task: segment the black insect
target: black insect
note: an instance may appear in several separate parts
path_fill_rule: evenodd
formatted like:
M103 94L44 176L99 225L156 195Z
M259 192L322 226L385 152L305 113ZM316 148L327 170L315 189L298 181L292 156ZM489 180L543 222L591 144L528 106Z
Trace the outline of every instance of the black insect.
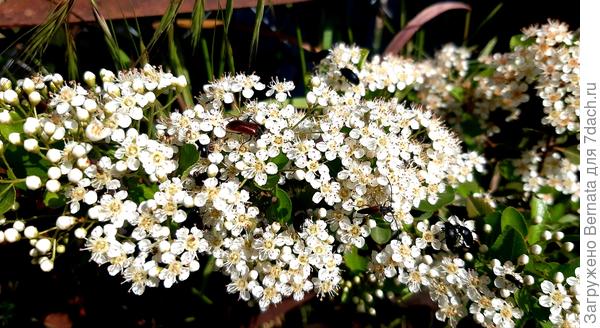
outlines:
M444 229L445 241L446 245L451 252L456 252L464 248L471 249L475 246L475 242L471 230L466 227L461 225L453 224L447 220L444 224Z
M202 143L199 147L199 149L200 157L204 158L208 158L210 146L208 144L206 145L202 145Z
M345 67L341 69L340 68L340 73L345 77L348 82L354 85L358 85L360 82L360 80L357 74L352 71L351 69Z
M330 54L330 51L328 50L321 50L321 51L314 53L316 52L310 52L308 56L310 61L311 61L316 64L317 64L324 59Z
M263 130L262 126L256 123L246 121L238 120L233 120L226 125L226 130L230 132L236 133L243 134L256 137L260 136L262 134Z
M382 216L386 216L385 215L393 212L393 208L390 206L374 205L376 206L372 206L364 208L362 208L356 212L360 214L371 215L381 214Z
M514 284L517 288L521 288L523 287L523 283L522 279L520 280L515 276L511 274L505 274L504 277L506 280Z

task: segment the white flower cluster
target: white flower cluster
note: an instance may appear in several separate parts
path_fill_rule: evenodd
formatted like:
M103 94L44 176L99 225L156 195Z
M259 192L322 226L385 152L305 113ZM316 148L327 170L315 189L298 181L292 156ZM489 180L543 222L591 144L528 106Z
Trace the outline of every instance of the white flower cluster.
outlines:
M539 298L539 304L543 307L550 309L549 321L557 327L579 327L579 311L580 283L579 278L580 268L576 268L574 277L568 277L566 280L566 287L563 283L564 276L560 275L555 283L545 279L541 284L542 295Z
M100 74L102 85L96 85L96 77L86 72L86 86L66 83L57 75L23 80L15 90L4 80L2 107L8 114L4 122L21 129L8 139L15 148L37 141L38 148L24 147L45 160L47 173L26 177L28 187L65 197L67 205L55 225L40 232L25 218L19 218L3 235L3 239L16 242L22 230L35 247L33 254L44 270L51 270L59 247L63 250L69 231L83 239L94 263L107 266L109 274L123 276L135 294L142 294L147 287L170 287L200 269L200 255L213 255L217 267L232 279L226 290L245 300L255 299L263 309L289 295L299 300L310 290L321 296L335 294L342 280L344 252L366 246L375 223L373 216L379 212L398 240L411 240L404 226L414 222L409 210L423 202L436 203L441 192L473 178L473 170L483 170L484 159L475 153L462 153L459 140L430 112L391 101L364 100L349 91L347 100L299 109L286 102L294 85L290 82L274 80L267 86L255 75L226 76L207 85L194 108L169 112L160 102L171 98L186 81L149 65L141 69L115 74L104 69ZM298 216L269 210L289 198L295 200L306 194L313 204L291 203ZM191 151L198 160L179 167ZM40 102L28 101L34 91L40 93ZM257 92L264 91L266 100L256 101ZM374 213L357 213L371 207ZM35 90L26 89L31 80Z

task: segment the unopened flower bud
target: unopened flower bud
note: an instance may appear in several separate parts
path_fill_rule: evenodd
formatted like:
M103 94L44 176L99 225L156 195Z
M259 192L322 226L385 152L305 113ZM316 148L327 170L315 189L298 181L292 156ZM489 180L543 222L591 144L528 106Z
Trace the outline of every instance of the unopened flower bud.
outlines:
M35 244L35 248L41 253L39 254L45 254L50 251L52 247L52 243L49 239L45 238L41 238L43 239L39 239Z
M57 192L59 191L61 187L61 183L58 180L54 179L49 179L46 183L46 189L51 192Z
M25 134L31 135L37 133L41 127L39 120L37 118L29 117L28 117L23 125L23 130Z
M56 224L57 228L61 230L66 230L70 228L75 222L75 217L71 216L59 216L57 219Z
M25 237L29 239L32 239L37 237L38 235L38 230L36 227L32 226L27 226L23 232Z
M48 178L51 179L59 179L62 175L60 168L56 167L50 167L47 172Z
M534 284L535 282L535 281L534 277L530 275L527 275L523 277L523 281L525 285L530 286Z
M25 181L27 188L31 190L35 190L39 189L42 185L41 179L37 176L33 175L29 176L27 176Z
M562 231L556 231L553 235L553 239L557 241L559 241L563 239L565 235Z
M571 242L565 242L562 246L563 250L567 251L565 252L569 252L573 251L575 245Z
M522 265L527 265L529 262L529 256L525 254L522 254L522 255L518 257L518 264L524 266Z
M88 86L93 87L96 85L96 78L95 74L89 71L85 71L87 72L84 72L83 77L84 80Z
M551 239L552 237L552 233L550 231L546 230L542 233L542 239L547 241Z
M18 132L14 132L9 134L8 139L9 142L14 145L21 145L22 141L21 136Z
M554 277L554 281L557 283L561 283L563 282L565 278L564 279L564 274L561 272L556 272L556 273Z
M13 228L9 228L4 231L4 237L7 242L12 243L17 242L21 237L20 233L15 229Z
M10 123L12 119L8 110L3 110L1 111L0 112L0 123L6 124Z
M76 183L80 181L83 177L83 172L77 168L74 168L70 170L67 176L70 182Z
M38 105L41 101L42 99L40 93L36 91L32 91L28 96L29 103L34 107Z
M43 272L49 272L53 270L54 266L54 262L46 257L45 257L41 259L39 263L40 267Z
M56 126L53 122L49 121L48 121L44 123L43 128L44 133L45 133L50 136L51 135L56 131Z
M32 138L28 139L26 139L23 144L25 150L29 152L37 152L39 149L39 145L37 140Z
M10 105L14 105L18 104L18 95L14 90L10 89L5 91L4 92L3 96L5 102Z
M86 229L81 227L79 228L77 228L74 232L74 236L79 239L84 239L86 237L87 233Z
M542 252L542 247L540 245L536 244L533 244L530 249L532 254L536 255L540 255Z
M57 149L52 148L47 151L46 156L49 161L53 163L55 163L59 162L62 158L62 153L61 151Z

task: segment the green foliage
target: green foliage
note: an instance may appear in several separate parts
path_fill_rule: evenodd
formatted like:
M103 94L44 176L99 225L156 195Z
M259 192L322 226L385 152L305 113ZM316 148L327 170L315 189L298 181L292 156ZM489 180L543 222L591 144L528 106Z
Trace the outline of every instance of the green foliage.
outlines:
M354 245L351 250L344 253L343 258L345 264L352 273L358 273L366 271L368 267L368 259L365 257L358 254L358 250Z
M45 206L54 209L60 208L66 205L67 200L64 194L58 194L53 192L47 191L44 194L43 202Z
M372 238L376 243L381 244L386 244L390 240L392 236L392 232L390 228L391 227L383 227L375 226L377 227L372 228L370 233Z
M200 155L198 149L193 144L187 144L180 147L179 152L178 172L183 173L195 164L196 164L199 159Z
M454 190L447 186L446 190L438 195L438 200L435 204L431 204L426 200L421 201L419 205L415 208L424 212L434 212L445 206L449 204L454 200L455 196Z
M292 202L287 192L277 186L274 190L273 195L277 200L274 202L267 208L266 215L271 221L276 221L280 223L285 224L290 222L292 218Z
M492 256L502 261L506 261L510 260L515 264L518 257L523 254L527 254L528 252L527 246L522 234L510 226L506 226L491 247L490 250Z
M3 183L1 184L0 185L0 215L5 213L10 210L15 201L16 195L15 189L13 185L11 184L7 184Z
M503 232L510 228L514 229L517 232L522 236L527 236L527 225L523 216L519 211L512 207L508 207L502 212L501 221L501 228Z

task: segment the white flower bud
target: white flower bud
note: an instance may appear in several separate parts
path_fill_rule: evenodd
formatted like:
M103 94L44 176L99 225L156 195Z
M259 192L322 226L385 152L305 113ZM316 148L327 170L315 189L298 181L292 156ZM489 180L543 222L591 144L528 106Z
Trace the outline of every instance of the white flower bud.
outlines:
M122 173L126 172L128 169L127 164L123 161L117 161L119 162L115 163L115 169L118 171L116 172Z
M63 139L65 135L66 131L64 127L58 127L52 135L51 138L54 140L59 141Z
M573 251L574 247L575 247L574 243L570 242L565 242L562 246L563 250L567 251L565 252L569 252Z
M556 231L553 235L553 239L557 241L559 241L563 239L565 235L562 231Z
M549 231L547 230L542 233L542 239L547 241L551 239L552 237L552 233Z
M2 140L0 140L0 154L4 149L4 142L3 144Z
M83 77L84 81L88 84L88 86L92 87L96 85L96 78L95 74L89 71L85 71L87 72L84 72Z
M5 240L4 231L0 230L0 243L3 243Z
M62 153L61 151L57 149L52 148L47 151L46 156L49 161L53 163L55 163L59 162L62 158Z
M79 144L78 144L73 147L71 152L73 156L79 158L86 155L87 153L86 149L83 145Z
M0 89L2 90L6 90L12 88L12 82L8 79L3 77L1 78L0 79Z
M90 116L89 111L83 108L78 107L76 110L76 116L78 120L82 122L86 122L89 120Z
M489 224L485 224L483 227L483 231L486 233L491 233L492 231L492 226Z
M185 76L181 75L176 78L176 85L179 87L183 88L187 86L187 84L188 84L186 79Z
M9 228L4 231L4 237L7 242L12 243L17 242L21 237L20 233L15 229L13 228Z
M148 92L144 94L144 96L150 105L156 101L156 95L152 92Z
M474 259L473 255L469 252L466 252L464 255L464 257L465 261L470 262Z
M141 80L141 79L137 79L133 81L131 86L133 90L137 93L141 94L145 92L144 81Z
M540 245L536 244L535 244L530 247L530 249L531 253L535 255L540 255L542 252L542 247Z
M49 179L46 183L46 189L51 192L57 192L59 191L61 187L61 183L57 180L53 179Z
M14 145L21 145L22 141L21 139L21 135L17 132L14 132L9 134L8 139L9 142Z
M59 179L62 175L60 168L56 167L50 167L47 172L48 178L51 179Z
M533 219L533 223L536 224L541 224L543 221L543 217L541 216L535 216Z
M56 248L56 252L60 254L64 253L66 250L66 249L65 245L57 245Z
M22 89L28 94L34 91L35 89L35 83L29 78L25 78L23 81L22 85Z
M41 101L42 99L40 93L36 91L32 91L28 96L29 103L34 107L38 105Z
M191 208L194 207L194 200L192 196L186 195L183 200L183 206L187 208Z
M525 275L523 278L524 281L523 281L525 285L530 286L534 284L535 282L535 280L533 276L529 275Z
M511 294L509 290L503 288L503 289L500 290L500 296L503 298L508 298Z
M39 263L40 267L43 272L49 272L53 270L54 266L54 265L53 261L52 261L46 257L45 257L41 259Z
M168 252L170 250L171 244L167 241L166 240L162 240L159 244L159 251L163 253L166 252Z
M76 218L72 216L59 216L57 219L56 224L57 228L61 230L66 230L70 228L75 222Z
M24 236L29 239L32 239L37 237L38 235L38 229L34 226L27 226L24 230Z
M39 254L45 254L52 249L52 243L49 239L45 238L41 238L43 239L39 239L35 244L35 248L41 253Z
M30 139L26 139L23 144L25 150L29 152L37 152L39 149L39 145L37 140L32 138L28 138Z
M432 256L427 254L428 255L423 256L423 260L427 265L431 265L433 263L433 259Z
M325 218L327 215L327 211L326 209L321 207L322 208L318 208L317 212L317 216L320 218Z
M20 232L24 231L25 227L25 225L24 221L20 220L16 220L13 224L13 228Z
M83 172L77 168L74 168L70 170L67 176L69 181L75 183L79 182L83 177Z
M50 136L51 135L56 131L56 126L53 122L49 121L46 121L43 126L43 132Z
M79 239L83 239L87 236L87 232L85 228L79 227L74 232L74 236Z
M42 181L41 180L38 176L32 175L31 176L27 176L25 181L27 188L31 190L35 190L39 189L42 185Z
M11 105L15 105L18 104L18 95L14 90L10 89L8 90L6 90L3 95L4 96L4 100L7 104Z
M564 279L564 274L561 272L557 272L554 277L554 281L557 283L561 283L563 282L565 278Z
M522 254L522 255L518 257L518 264L524 266L522 265L527 265L529 262L529 256L525 254Z
M97 108L97 104L95 100L91 99L86 99L83 105L83 107L86 111L91 112L95 111Z
M1 112L0 110L0 123L6 124L10 123L12 119L10 115L10 112L6 110L2 110Z
M64 79L63 78L60 74L56 73L52 76L52 82L56 85L58 86L63 84L64 83Z
M41 127L40 124L39 120L37 118L29 117L28 117L25 122L23 126L23 130L25 134L31 135L37 133Z
M214 164L210 164L207 169L207 173L208 177L216 177L219 172L219 168Z
M82 157L77 159L77 167L82 170L84 170L90 166L91 164L88 158L86 157Z

